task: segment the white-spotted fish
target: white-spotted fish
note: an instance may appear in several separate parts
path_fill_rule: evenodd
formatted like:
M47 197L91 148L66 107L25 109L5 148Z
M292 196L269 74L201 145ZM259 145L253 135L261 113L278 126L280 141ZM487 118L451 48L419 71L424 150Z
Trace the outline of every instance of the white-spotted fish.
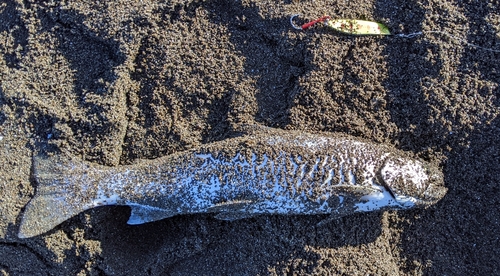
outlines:
M338 217L354 213L385 209L404 209L431 205L443 197L447 190L444 186L442 174L438 168L426 162L410 158L408 154L388 146L367 142L350 136L331 134L308 134L292 131L267 129L253 132L243 136L203 145L199 147L153 160L144 160L132 165L107 167L59 155L52 156L40 155L34 157L34 177L37 184L35 196L28 204L23 215L19 234L20 238L32 237L46 232L71 217L85 210L102 205L127 205L133 209L127 224L139 224L162 219L181 214L202 213L214 213L216 218L231 220L262 214L296 215L301 214L328 214Z

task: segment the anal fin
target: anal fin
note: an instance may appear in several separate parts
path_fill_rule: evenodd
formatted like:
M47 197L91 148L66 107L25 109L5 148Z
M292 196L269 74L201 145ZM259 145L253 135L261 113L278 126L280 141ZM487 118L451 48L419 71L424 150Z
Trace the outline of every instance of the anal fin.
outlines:
M131 214L126 224L132 225L136 225L145 223L159 220L170 217L174 215L171 211L164 209L156 207L146 205L136 204L127 204L132 208Z

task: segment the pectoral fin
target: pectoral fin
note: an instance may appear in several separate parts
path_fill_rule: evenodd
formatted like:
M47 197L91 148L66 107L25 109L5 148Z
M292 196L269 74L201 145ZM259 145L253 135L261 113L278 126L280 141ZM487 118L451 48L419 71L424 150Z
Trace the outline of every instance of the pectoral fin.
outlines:
M229 201L218 204L216 206L209 208L208 212L213 212L218 213L214 217L221 220L230 220L228 221L243 219L252 217L256 214L249 213L247 210L250 205L254 203L253 201L249 200L238 200L236 201Z
M170 217L174 215L171 211L164 209L146 205L134 204L127 204L131 207L132 211L127 224L132 225L136 225L145 223L159 220Z

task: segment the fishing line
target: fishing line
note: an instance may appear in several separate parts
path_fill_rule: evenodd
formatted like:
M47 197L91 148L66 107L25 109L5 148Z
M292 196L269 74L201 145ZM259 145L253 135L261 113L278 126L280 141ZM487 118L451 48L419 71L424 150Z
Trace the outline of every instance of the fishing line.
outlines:
M306 23L300 26L294 25L294 18L299 16L299 14L295 14L290 17L290 23L294 29L301 30L305 30L313 26L318 23L322 23L327 27L348 35L379 35L392 36L400 38L412 38L426 34L439 34L444 35L470 47L492 52L500 53L500 49L487 48L474 44L470 43L463 39L444 31L424 31L406 34L393 34L389 31L388 27L381 23L370 21L350 19L333 19L329 16L324 16L312 21Z

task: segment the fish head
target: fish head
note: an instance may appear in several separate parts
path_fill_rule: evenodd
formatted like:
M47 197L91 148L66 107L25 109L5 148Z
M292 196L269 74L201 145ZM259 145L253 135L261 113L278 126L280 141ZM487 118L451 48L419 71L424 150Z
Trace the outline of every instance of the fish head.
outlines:
M388 157L379 173L378 178L383 185L391 194L394 198L403 208L422 207L431 205L442 199L448 190L444 185L444 179L442 171L432 164L421 161L403 157Z

